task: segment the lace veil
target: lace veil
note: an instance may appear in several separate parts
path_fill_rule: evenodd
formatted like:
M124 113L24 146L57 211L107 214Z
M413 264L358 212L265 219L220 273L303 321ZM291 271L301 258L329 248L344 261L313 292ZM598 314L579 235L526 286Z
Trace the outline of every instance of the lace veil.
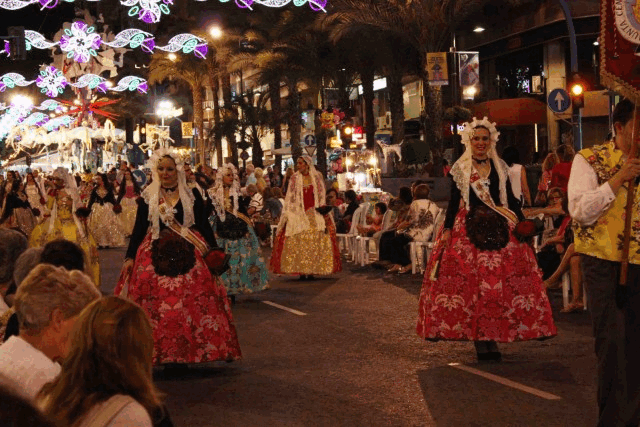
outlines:
M215 185L207 191L212 201L217 215L223 223L226 219L225 199L223 178L230 170L233 174L234 180L229 189L229 196L232 201L232 211L234 215L236 215L239 207L240 191L240 183L237 170L233 164L227 163L218 170Z

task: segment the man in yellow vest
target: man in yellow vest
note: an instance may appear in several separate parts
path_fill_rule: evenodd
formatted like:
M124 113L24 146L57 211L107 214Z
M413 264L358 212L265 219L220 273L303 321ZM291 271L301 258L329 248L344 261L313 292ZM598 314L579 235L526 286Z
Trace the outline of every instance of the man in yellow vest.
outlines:
M592 317L598 373L597 397L599 408L598 426L638 426L640 422L640 217L638 210L640 191L636 191L633 212L627 294L621 309L616 303L616 288L619 278L622 253L628 182L640 176L640 159L629 159L632 144L638 144L640 133L640 113L632 102L626 99L619 102L613 113L614 137L601 145L580 151L574 158L568 188L569 210L574 222L575 251L581 254L583 279L587 293L588 303Z

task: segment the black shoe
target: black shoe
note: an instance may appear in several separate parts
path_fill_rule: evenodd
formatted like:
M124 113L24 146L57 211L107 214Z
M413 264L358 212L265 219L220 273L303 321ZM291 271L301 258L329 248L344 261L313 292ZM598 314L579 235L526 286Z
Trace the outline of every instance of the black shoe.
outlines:
M236 296L234 295L230 295L229 297L232 305L235 305L236 300Z
M477 353L477 357L478 361L484 362L485 361L499 362L502 360L500 352L486 352L484 353Z
M306 281L307 279L307 275L300 275L299 278L300 281Z
M314 275L308 275L307 278L307 280L312 281L310 280L315 280L315 279Z

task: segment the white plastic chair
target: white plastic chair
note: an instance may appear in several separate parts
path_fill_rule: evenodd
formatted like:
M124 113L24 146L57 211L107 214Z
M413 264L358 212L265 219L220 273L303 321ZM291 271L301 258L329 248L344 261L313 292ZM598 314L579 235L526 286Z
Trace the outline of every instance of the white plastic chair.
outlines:
M356 242L358 249L358 257L355 262L360 264L360 266L364 266L368 264L372 253L376 258L378 251L377 246L374 252L371 251L370 244L376 240L372 237L364 236L359 236L356 238ZM383 216L382 222L382 226L381 231L387 231L391 227L392 221L393 211L387 210Z
M444 222L446 214L446 210L440 209L437 213L432 234L429 241L414 241L410 242L410 256L412 267L412 274L416 274L416 272L424 273L426 268L426 264L434 245L436 237L440 228Z
M344 248L347 253L347 256L351 257L352 251L352 242L357 235L357 226L360 225L361 217L363 214L365 206L364 207L365 203L362 203L356 210L353 215L350 229L348 233L341 233L335 234L338 240L339 248L345 247ZM368 203L366 203L366 207L368 208Z
M366 217L368 212L369 206L369 202L362 202L356 211L357 213L359 210L359 215L354 214L350 231L348 239L349 239L349 256L353 262L358 262L360 255L360 248L358 240L359 236L358 227L366 225Z

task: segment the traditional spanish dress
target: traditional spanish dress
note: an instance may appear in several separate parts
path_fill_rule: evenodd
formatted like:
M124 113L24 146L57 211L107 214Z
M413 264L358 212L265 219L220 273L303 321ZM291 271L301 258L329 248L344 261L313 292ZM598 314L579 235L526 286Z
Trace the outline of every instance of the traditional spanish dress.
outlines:
M297 171L289 180L289 190L286 196L285 209L281 217L271 259L271 268L274 273L283 274L310 275L327 275L339 272L342 268L341 260L336 237L336 231L331 209L324 215L319 213L316 209L325 205L325 188L322 175L316 171L312 164L303 156L310 169L310 173L306 176Z
M105 189L96 188L92 191L87 208L91 211L88 221L90 231L99 247L123 247L126 245L125 238L118 216L114 211L114 207L117 203L112 192Z
M71 241L78 245L83 249L85 256L85 268L98 288L100 285L100 267L97 249L95 241L87 229L85 223L76 216L74 210L74 201L70 191L65 188L62 189L52 190L48 193L47 208L50 212L50 216L46 218L43 222L36 226L31 235L29 242L31 247L40 247L51 241L58 239L63 239Z
M45 214L47 214L46 205L46 200L43 196L44 192L41 193L41 191L37 183L25 183L25 191L28 200L31 207L38 210L40 214L37 219L38 222L42 222L45 218Z
M548 299L543 286L542 275L530 246L517 240L512 231L518 219L523 217L518 200L513 195L507 175L507 164L496 157L491 162L491 172L486 179L481 177L469 159L466 170L457 163L451 170L454 180L448 209L443 229L451 229L451 238L446 248L441 239L441 231L427 266L420 298L417 332L422 338L431 339L509 342L529 340L553 336L557 333ZM500 162L501 177L496 167L495 160Z
M229 262L230 268L220 276L229 295L257 292L268 288L268 271L261 251L261 247L251 220L247 215L248 197L238 197L236 210L229 194L229 188L224 188L224 205L220 206L215 198L216 194L211 191L210 195L214 202L215 211L209 219L219 244L231 258Z
M191 198L182 197L173 205L161 195L154 194L153 187L148 187L138 201L136 221L127 252L126 258L135 260L130 278L121 277L115 289L115 294L125 296L140 305L150 317L154 330L154 364L173 363L197 363L224 360L230 361L241 358L240 348L226 291L220 280L211 274L203 259L203 254L180 235L167 226L164 220L159 222L159 234L154 237L154 223L149 220L150 204L157 203L162 215L168 215L181 227L185 223L184 216L183 199L193 204L193 224L189 228L196 238L212 247L218 246L207 219L203 200L198 191L194 189Z
M136 202L139 196L136 192L133 184L128 181L126 184L124 182L120 185L127 185L123 196L119 196L118 204L120 204L122 208L122 212L118 216L122 230L125 236L129 236L133 232L138 204Z
M37 222L26 194L21 191L13 191L7 195L4 205L4 209L0 219L0 223L5 227L18 229L24 233L27 238L30 236Z

